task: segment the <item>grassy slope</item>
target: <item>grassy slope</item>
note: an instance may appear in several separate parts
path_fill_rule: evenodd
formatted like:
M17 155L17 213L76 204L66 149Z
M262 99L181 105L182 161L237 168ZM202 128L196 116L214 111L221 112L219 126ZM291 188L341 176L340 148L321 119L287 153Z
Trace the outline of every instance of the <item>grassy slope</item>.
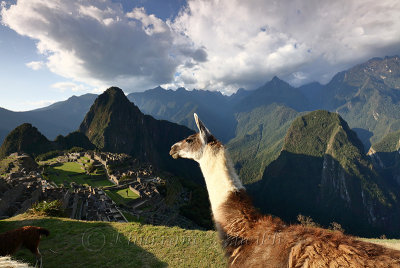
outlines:
M90 175L87 175L82 167L82 165L76 162L67 162L59 166L51 167L47 167L46 170L49 179L60 185L64 183L64 181L73 182L84 185L85 184L97 187L109 186L113 185L105 176L104 172L98 172L98 170Z
M119 190L105 190L105 191L110 198L119 205L124 204L125 204L130 201L138 198L139 196L135 193L130 190L131 189L121 189ZM128 190L128 197L126 192Z
M33 225L48 228L52 234L48 237L43 239L40 245L40 249L42 253L44 267L167 267L226 267L226 262L214 231L185 230L177 227L171 227L144 225L137 223L112 223L79 221L61 218L48 218L29 216L24 214L9 219L0 221L0 232L27 225ZM25 249L16 254L17 259L34 264L34 256Z
M393 152L400 149L400 131L395 131L397 132L392 132L387 135L380 141L372 146L375 151L378 152Z
M226 267L226 262L215 231L185 230L181 228L145 225L138 223L118 223L90 222L59 218L38 217L23 214L9 219L0 221L0 232L28 225L33 225L48 228L51 233L49 237L43 238L40 244L44 267L168 267ZM388 239L360 239L399 250L400 250L400 240ZM18 260L34 264L34 257L28 250L22 249L14 256Z

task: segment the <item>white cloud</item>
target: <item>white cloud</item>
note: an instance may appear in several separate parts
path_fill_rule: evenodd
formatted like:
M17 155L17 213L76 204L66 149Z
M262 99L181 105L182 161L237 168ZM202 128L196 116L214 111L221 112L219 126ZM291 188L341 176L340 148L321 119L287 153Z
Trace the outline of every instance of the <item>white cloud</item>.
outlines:
M46 1L40 0L19 0L13 5L2 8L1 13L3 23L20 34L37 40L37 47L39 52L47 57L46 63L49 70L64 77L96 87L102 88L112 85L123 86L130 85L126 90L144 89L164 83L172 81L176 68L189 57L197 61L199 50L186 38L177 36L171 29L168 23L163 21L152 15L148 15L144 9L135 9L127 13L123 10L121 5L108 0L71 0L67 1L59 0Z
M86 91L90 90L91 88L82 84L78 84L71 82L59 82L51 85L51 87L57 89L62 92L69 91L75 92Z
M33 62L26 63L26 66L34 70L38 70L42 69L43 65L44 67L44 62L40 61L31 61Z
M175 84L184 84L183 77L193 76L193 86L204 88L225 88L225 92L231 92L240 87L253 88L259 86L275 75L279 76L297 85L316 80L325 83L337 72L373 57L398 54L400 50L400 2L396 0L373 1L369 0L337 0L333 1L305 0L282 0L278 1L252 0L247 1L233 0L206 1L198 0L189 0L188 8L181 13L174 23L174 28L189 37L196 45L204 47L208 55L208 61L198 64L191 69L181 65L178 70L182 75L176 77Z
M24 111L28 111L34 109L45 107L50 105L56 102L56 100L40 100L36 101L26 101L22 103L23 108L24 106Z
M184 86L188 88L219 90L229 94L241 87L251 89L261 85L276 75L296 85L314 81L326 82L336 73L373 57L400 54L400 2L396 0L373 1L369 0L282 0L278 1L268 0L189 0L187 6L174 21L164 21L140 8L125 12L120 5L110 0L51 0L18 0L14 5L1 7L2 22L20 34L36 39L38 51L47 57L46 65L52 72L96 88L104 88L111 85L117 85L127 91L143 90L161 84L173 87Z

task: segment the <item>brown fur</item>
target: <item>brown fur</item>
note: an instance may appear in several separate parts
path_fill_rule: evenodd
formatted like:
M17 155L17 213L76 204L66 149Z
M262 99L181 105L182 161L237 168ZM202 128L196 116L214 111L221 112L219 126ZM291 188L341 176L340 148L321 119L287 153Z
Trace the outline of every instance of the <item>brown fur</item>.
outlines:
M27 226L8 231L4 233L0 234L0 256L12 255L16 253L20 248L24 247L28 249L39 258L41 257L40 253L38 249L39 244L41 235L49 236L49 231L44 228L33 226Z
M332 231L319 228L305 227L301 225L286 226L280 219L269 216L262 215L254 208L250 199L244 190L232 193L221 209L226 219L224 222L216 222L228 257L230 267L314 267L400 267L400 252L377 245L361 241L337 231Z

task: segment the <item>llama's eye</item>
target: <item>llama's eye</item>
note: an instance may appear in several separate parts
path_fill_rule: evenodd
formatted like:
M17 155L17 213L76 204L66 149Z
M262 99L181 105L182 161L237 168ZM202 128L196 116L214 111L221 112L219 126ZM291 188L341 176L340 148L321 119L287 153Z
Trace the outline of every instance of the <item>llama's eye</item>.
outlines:
M186 139L187 144L188 143L192 143L194 141L191 139Z

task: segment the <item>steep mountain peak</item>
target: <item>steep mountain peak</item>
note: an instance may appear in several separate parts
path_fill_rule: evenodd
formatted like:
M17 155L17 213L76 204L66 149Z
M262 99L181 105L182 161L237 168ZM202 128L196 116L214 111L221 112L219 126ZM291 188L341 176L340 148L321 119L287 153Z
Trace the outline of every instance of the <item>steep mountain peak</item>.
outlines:
M168 154L171 145L185 137L193 133L189 128L165 121L157 120L150 116L143 114L136 105L129 101L121 89L114 87L108 89L97 98L87 114L80 127L80 132L84 133L95 146L101 150L110 152L121 153L127 153L138 159L151 163L155 166L167 171L174 172L180 174L187 172L200 180L199 170L189 165L180 171L181 166L180 162L174 161ZM187 171L190 167L193 171Z
M8 134L0 148L0 159L5 157L12 153L17 152L22 152L30 154L34 153L36 154L47 151L51 146L51 142L43 135L39 132L37 128L28 123L24 123L16 128Z
M125 96L124 92L119 88L114 86L109 88L102 94L104 94L112 96L120 97Z
M264 85L256 90L250 91L248 95L235 105L235 109L239 111L248 111L260 106L268 105L272 103L283 104L298 111L303 111L308 109L309 105L308 101L304 95L298 90L297 90L284 81L275 76L272 80L268 82Z
M283 86L289 86L290 88L290 85L286 82L282 80L276 76L274 76L271 81L268 82L264 85L268 87L274 86L272 87Z
M357 137L355 133L351 130L346 122L341 118L339 114L322 110L318 110L297 118L292 124L287 133L283 149L292 153L309 155L317 157L323 157L326 153L336 155L337 151L341 149L341 147L335 147L339 144L343 145L350 142L353 147L361 154L363 153L363 145Z
M160 86L158 86L152 89L150 89L144 92L159 93L166 91L165 89Z
M80 132L85 133L93 144L100 148L107 147L104 138L104 131L111 126L111 122L114 126L119 126L126 129L128 127L126 123L128 119L137 121L139 117L143 116L138 108L131 102L128 99L120 88L116 87L111 87L97 97L80 126Z

